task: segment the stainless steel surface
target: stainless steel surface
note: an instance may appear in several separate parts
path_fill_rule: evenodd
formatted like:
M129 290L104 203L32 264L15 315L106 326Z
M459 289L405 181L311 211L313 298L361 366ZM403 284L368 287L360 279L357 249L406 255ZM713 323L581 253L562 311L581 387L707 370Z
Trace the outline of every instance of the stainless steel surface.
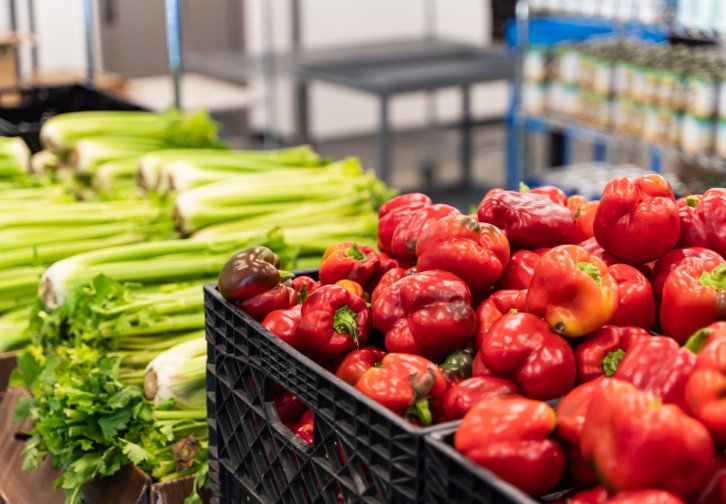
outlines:
M173 100L173 105L180 110L181 106L180 81L182 69L181 66L181 46L180 23L179 0L165 0L166 20L166 27L168 58L169 72L171 80Z
M86 85L91 89L95 84L96 65L95 58L94 22L93 0L83 0L84 37L86 57Z

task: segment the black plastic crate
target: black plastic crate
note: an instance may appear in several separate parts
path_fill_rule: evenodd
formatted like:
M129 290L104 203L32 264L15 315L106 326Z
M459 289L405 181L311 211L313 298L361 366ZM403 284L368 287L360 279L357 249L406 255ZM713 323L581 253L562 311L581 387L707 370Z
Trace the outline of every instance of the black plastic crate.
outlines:
M247 495L261 502L323 503L362 502L371 503L424 502L424 435L452 426L447 424L425 428L416 427L365 396L305 356L290 347L221 297L213 284L205 286L205 319L209 351L208 385L211 435L217 451L210 451L210 469L217 472L213 490L215 502L228 503L237 502ZM281 422L273 402L274 393L280 385L299 397L314 413L314 443L309 447Z
M25 140L32 152L41 150L39 135L43 123L53 116L64 113L82 111L105 110L131 110L138 111L146 109L117 97L95 89L90 89L80 85L22 89L21 94L19 105L12 107L0 107L0 136L20 136Z
M535 504L557 501L572 492L566 486L536 500L504 481L493 473L470 460L455 449L453 443L456 426L449 425L444 429L427 435L425 441L425 456L426 462L424 476L424 502L455 502L459 504Z

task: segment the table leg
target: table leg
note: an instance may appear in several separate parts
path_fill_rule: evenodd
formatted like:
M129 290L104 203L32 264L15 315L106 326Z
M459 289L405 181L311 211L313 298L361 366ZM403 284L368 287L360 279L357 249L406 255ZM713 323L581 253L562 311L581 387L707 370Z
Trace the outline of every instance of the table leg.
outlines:
M461 136L460 152L460 156L462 175L462 185L467 188L471 186L472 178L473 142L473 123L471 113L470 85L464 85L461 87L462 109L462 115L460 132Z
M380 95L380 121L378 137L378 166L377 170L380 178L386 183L390 184L391 142L391 133L389 121L389 97L386 95Z
M298 80L295 84L295 119L298 133L301 143L306 144L312 144L309 131L309 95L308 84L306 81Z

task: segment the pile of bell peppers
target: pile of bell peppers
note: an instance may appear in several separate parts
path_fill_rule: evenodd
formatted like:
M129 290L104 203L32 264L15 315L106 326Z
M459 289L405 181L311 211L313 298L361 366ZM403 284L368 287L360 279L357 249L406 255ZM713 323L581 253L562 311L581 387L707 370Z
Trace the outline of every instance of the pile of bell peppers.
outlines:
M295 277L281 269L275 252L257 246L239 253L223 268L218 286L222 295L279 338L364 396L419 427L450 421L455 428L454 445L457 451L533 497L571 487L562 503L726 503L726 237L726 189L716 189L677 200L667 181L659 175L612 179L597 202L550 187L489 190L471 216L419 193L401 195L380 206L377 249L352 242L332 243L322 258L318 278ZM281 421L308 443L314 443L313 412L285 391L274 398Z

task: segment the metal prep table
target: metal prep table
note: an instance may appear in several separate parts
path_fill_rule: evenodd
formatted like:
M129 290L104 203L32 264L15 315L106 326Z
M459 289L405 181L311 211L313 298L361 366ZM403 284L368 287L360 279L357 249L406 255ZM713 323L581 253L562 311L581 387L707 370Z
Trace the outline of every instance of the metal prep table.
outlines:
M372 94L379 98L378 157L377 174L388 183L391 175L391 146L390 99L395 95L414 92L430 91L447 87L460 87L462 116L460 126L461 135L460 156L464 186L469 187L471 183L473 153L470 87L476 83L514 78L514 58L502 49L486 48L435 39L373 45L366 53L336 58L331 56L300 62L291 66L290 70L297 82L297 126L303 141L309 142L308 86L315 80L334 84Z

